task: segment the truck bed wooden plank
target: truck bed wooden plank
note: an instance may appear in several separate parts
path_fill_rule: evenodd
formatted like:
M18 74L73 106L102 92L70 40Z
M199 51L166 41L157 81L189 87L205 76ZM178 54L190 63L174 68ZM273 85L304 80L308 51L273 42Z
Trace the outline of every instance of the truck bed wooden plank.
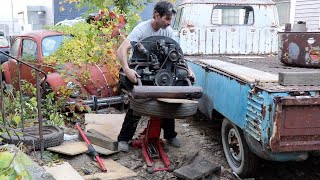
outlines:
M262 82L278 82L278 77L277 75L266 72L251 68L235 64L222 61L218 60L208 59L201 59L199 61L211 67L230 74L239 78L249 83Z

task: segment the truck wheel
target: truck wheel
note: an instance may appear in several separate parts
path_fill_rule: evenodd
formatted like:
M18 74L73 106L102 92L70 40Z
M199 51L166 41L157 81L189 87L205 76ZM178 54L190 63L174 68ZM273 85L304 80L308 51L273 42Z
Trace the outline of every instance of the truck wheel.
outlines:
M139 114L149 116L155 116L163 118L181 118L191 116L197 113L197 104L193 103L170 103L162 102L152 99L132 99L130 102L130 107L131 109Z
M251 176L255 172L256 162L256 157L250 150L244 138L243 132L234 124L225 118L224 118L221 129L222 141L224 153L228 163L230 167L235 173L241 177L247 177Z

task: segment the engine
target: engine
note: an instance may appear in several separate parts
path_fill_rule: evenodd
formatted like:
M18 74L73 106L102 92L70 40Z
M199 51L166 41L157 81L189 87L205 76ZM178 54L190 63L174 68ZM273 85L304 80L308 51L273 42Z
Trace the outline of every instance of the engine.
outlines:
M146 38L140 42L131 42L133 47L133 52L132 56L129 60L129 67L137 72L141 77L142 85L155 86L191 86L193 82L192 78L188 76L188 66L184 58L183 53L178 43L172 39L168 37L162 36L151 36ZM124 73L120 73L120 80L122 81L122 85L124 85L128 88L128 79L126 78Z

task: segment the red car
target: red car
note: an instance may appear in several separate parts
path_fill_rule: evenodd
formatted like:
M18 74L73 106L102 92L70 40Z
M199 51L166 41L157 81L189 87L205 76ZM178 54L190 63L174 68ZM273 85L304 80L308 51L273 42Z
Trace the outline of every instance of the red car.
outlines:
M48 74L46 84L51 89L55 92L59 91L63 87L73 90L68 100L69 103L75 103L78 97L88 97L82 102L96 109L100 105L104 105L115 104L123 101L123 96L118 96L118 80L111 75L105 65L87 65L91 76L89 80L84 84L73 78L66 78L64 77L53 69L53 64L50 65L43 63L45 57L54 53L62 43L65 38L70 38L70 36L64 35L58 32L45 30L35 31L17 36L13 42L11 48L11 56L20 59L28 59L27 63L36 66ZM9 58L8 61L3 64L4 70L5 81L7 84L11 84L16 88L18 87L18 83L13 80L18 78L18 64L15 59ZM20 70L21 78L35 84L35 79L34 74L28 66L21 64ZM70 63L64 65L68 69L72 70L74 76L79 76L86 70Z

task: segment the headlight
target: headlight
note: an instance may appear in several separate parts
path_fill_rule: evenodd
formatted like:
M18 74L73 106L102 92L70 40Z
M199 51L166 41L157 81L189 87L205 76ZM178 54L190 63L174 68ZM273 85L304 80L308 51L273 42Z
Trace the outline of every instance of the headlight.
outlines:
M71 90L71 92L70 97L75 98L77 98L80 94L81 90L80 92L80 87L76 84L75 83L70 81L70 82L67 83L67 88Z

